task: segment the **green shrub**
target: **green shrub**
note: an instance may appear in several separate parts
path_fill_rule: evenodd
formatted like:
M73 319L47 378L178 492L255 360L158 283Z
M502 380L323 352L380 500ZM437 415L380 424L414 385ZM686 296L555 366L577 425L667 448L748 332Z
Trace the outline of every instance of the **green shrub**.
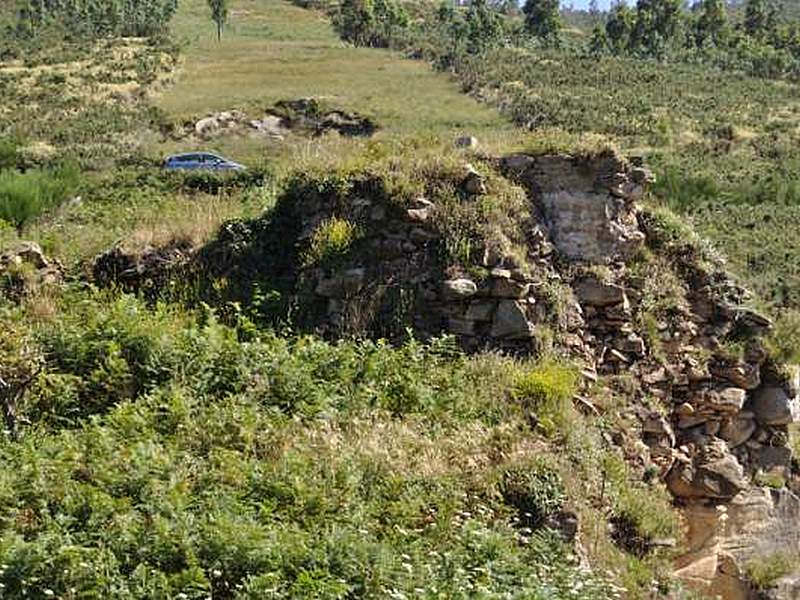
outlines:
M164 31L177 8L177 0L110 0L100 3L83 0L66 3L50 0L43 2L30 2L27 10L22 13L23 17L17 30L35 32L44 25L54 22L76 35L107 36L111 35L126 36L151 36Z
M28 224L43 213L56 207L76 189L78 182L78 172L76 168L68 165L52 171L35 170L22 173L12 170L0 171L0 219L13 224L19 232Z
M199 192L209 194L217 194L223 191L251 189L263 187L269 178L269 172L264 169L248 169L243 171L225 172L219 172L208 170L201 170L169 173L165 183L172 189Z
M652 190L655 195L664 200L669 208L680 213L686 213L702 204L722 198L722 193L717 183L712 177L705 175L699 176L685 173L684 169L672 166L667 168L658 176L657 181Z
M409 22L409 18L402 4L397 3L392 0L343 0L340 5L338 14L334 17L334 23L342 38L357 45L376 47L387 47L398 37Z
M566 501L566 495L563 482L557 469L543 458L529 464L521 465L511 468L503 473L500 485L500 491L506 503L517 509L521 523L528 527L537 528L543 524L547 517L560 510Z
M514 381L513 395L515 399L534 412L540 426L548 436L567 433L571 428L574 418L574 410L572 406L572 399L577 391L578 374L575 368L567 364L551 359L543 359L531 369L521 372Z
M319 225L314 231L302 261L305 266L316 265L331 267L339 263L346 255L354 242L360 235L358 226L345 219L332 217Z
M793 310L786 310L779 313L767 340L767 346L774 361L778 364L800 364L800 312Z
M614 541L623 549L637 556L641 557L651 551L653 541L660 538L669 538L677 536L679 530L671 505L671 497L662 485L649 485L635 479L624 461L615 452L607 451L602 459L602 463L604 492L609 499L613 510L611 520L614 526Z
M785 552L778 552L767 556L752 558L745 566L745 572L752 585L760 590L766 590L774 586L782 577L791 573L797 565L797 557L794 557Z
M0 171L6 169L15 167L18 160L17 151L20 145L17 140L10 137L0 138Z

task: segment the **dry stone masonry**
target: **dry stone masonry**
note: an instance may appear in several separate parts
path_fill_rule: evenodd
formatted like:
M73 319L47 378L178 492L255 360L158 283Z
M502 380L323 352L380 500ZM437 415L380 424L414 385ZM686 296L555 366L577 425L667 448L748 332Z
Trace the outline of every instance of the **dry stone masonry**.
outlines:
M797 511L800 501L789 489L799 489L792 453L787 446L787 427L799 418L798 383L769 361L762 339L772 326L769 319L741 305L747 294L718 269L709 267L696 252L680 252L673 258L683 299L647 328L643 326L652 281L626 266L658 233L636 205L653 176L642 167L631 167L609 152L589 160L565 156L511 156L499 162L500 169L528 190L534 220L525 264L506 256L495 256L468 270L460 269L438 281L429 254L435 239L436 206L422 199L396 222L385 220L381 207L369 206L371 214L381 216L371 244L385 259L393 276L381 275L384 285L392 280L417 291L426 308L416 310L415 329L424 333L451 332L468 348L493 347L536 350L538 332L553 327L571 354L583 361L587 377L630 375L635 384L634 394L639 411L644 447L639 459L643 465L655 465L677 501L686 505L690 521L695 508L713 512L732 506L726 526L716 524L717 538L693 549L680 573L693 573L693 557L715 572L685 577L690 584L702 589L724 589L723 598L735 598L746 586L742 581L744 565L753 554L778 548L760 534L778 537L800 553L800 520L782 521L778 514ZM331 280L319 279L315 292L328 298L329 324L341 325L348 305L375 281L376 274L368 264L351 266ZM745 527L744 508L753 497L761 498L759 506L770 524L749 529L748 542L736 549L732 531ZM462 188L468 195L486 194L486 188L478 170L467 164ZM765 476L787 482L790 488L772 496L753 481ZM553 288L562 290L553 307Z

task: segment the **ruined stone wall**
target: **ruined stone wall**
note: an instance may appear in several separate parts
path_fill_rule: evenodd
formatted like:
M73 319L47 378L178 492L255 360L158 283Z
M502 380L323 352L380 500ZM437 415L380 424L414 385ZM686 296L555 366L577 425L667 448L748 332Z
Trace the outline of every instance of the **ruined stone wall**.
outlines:
M217 243L212 264L250 262L248 269L224 267L225 276L252 277L271 249L289 245L297 256L286 261L297 318L308 328L328 336L357 333L389 337L410 328L419 338L450 332L467 349L498 348L534 355L546 336L581 365L587 384L627 379L624 394L642 429L620 434L637 437L634 454L625 457L645 470L654 466L688 517L690 550L679 563L679 573L692 585L731 600L749 592L742 575L749 558L782 547L800 550L798 465L788 445L788 426L800 418L797 377L770 361L764 342L771 320L745 306L746 292L688 241L666 241L654 217L637 206L653 176L609 152L592 157L515 155L484 164L526 189L528 206L518 228L524 229L524 254L506 251L510 245L486 238L473 264L453 261L445 250L439 222L444 216L434 200L423 196L401 205L367 185L353 188L347 196L299 198L303 206L282 221L227 228L250 232L234 244ZM358 227L358 241L333 263L301 262L318 228L335 217ZM467 203L491 193L479 171L467 165L456 184ZM276 227L288 237L276 246L259 242L259 236ZM757 484L763 478L787 483L783 492L769 492ZM797 597L790 576L777 597ZM127 264L126 274L143 271Z

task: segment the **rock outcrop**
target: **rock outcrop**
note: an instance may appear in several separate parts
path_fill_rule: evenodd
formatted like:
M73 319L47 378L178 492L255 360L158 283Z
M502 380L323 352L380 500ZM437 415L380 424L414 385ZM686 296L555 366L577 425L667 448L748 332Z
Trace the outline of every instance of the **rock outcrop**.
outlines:
M773 557L800 557L800 498L786 489L779 490L751 487L738 494L729 502L722 504L711 504L700 501L690 502L683 511L687 522L687 553L677 560L677 574L698 591L731 600L747 600L756 597L747 580L747 568L755 562L769 561ZM761 598L798 599L797 573L780 577L773 589L764 591Z
M319 135L329 131L334 131L344 136L372 136L377 129L376 125L370 118L354 113L332 108L326 108L322 102L313 97L288 101L283 101L254 115L248 114L240 110L230 110L215 112L193 121L185 123L176 136L180 138L193 137L202 140L208 140L227 135L256 137L279 142L292 132Z
M23 242L0 255L0 295L4 295L13 300L19 300L49 286L58 285L63 281L64 275L63 267L59 261L46 256L42 249L38 244L31 242Z

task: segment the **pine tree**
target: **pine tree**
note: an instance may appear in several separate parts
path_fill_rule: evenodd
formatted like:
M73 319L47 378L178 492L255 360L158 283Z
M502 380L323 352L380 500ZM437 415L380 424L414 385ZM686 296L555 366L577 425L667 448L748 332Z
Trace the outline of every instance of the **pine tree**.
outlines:
M497 44L502 37L503 33L502 17L483 0L473 0L467 13L466 24L467 52L475 54L479 53Z
M695 34L697 45L703 45L708 39L717 45L725 36L727 28L727 18L724 0L702 0L700 8L700 15L695 26Z
M651 54L658 54L663 50L664 46L674 40L680 27L682 16L682 5L681 0L638 0L637 5L635 22L631 36L630 45L632 49L642 49Z
M593 30L592 36L589 43L589 53L594 56L600 56L607 53L611 44L608 37L606 29L600 25L596 25Z
M628 6L623 3L619 3L613 8L611 12L605 28L610 47L615 53L619 53L629 48L631 35L634 26L635 16L633 12Z
M560 33L562 25L559 12L559 0L527 0L523 10L525 17L525 27L528 32L540 39L549 45L557 45L560 41Z

